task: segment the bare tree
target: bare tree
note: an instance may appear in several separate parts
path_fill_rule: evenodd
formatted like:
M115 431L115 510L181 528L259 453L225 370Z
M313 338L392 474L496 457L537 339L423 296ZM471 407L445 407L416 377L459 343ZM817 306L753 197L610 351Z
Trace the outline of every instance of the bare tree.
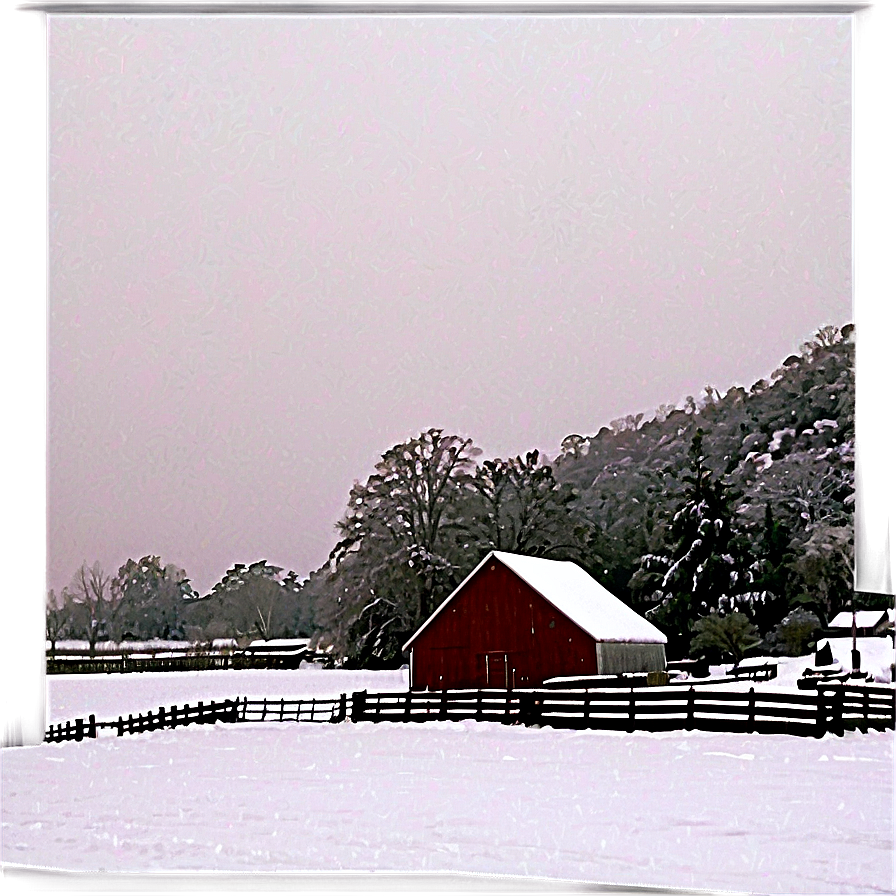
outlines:
M52 589L48 592L46 604L46 637L50 644L51 656L55 656L56 642L63 637L71 619L72 612L71 601L65 592L59 595Z
M119 602L113 594L110 575L106 575L97 561L90 567L85 562L79 568L70 584L63 592L63 598L67 597L78 607L84 618L84 629L86 633L91 657L95 654L96 643L100 636L105 634L113 618Z

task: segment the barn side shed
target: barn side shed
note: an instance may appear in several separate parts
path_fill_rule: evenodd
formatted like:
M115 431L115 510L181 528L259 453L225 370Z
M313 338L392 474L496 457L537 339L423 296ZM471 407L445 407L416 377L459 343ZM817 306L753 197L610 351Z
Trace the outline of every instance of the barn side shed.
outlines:
M659 671L665 668L665 637L657 628L609 592L575 563L492 551L425 622L404 647L410 652L410 686L414 689L481 687L516 688L536 687L553 677Z

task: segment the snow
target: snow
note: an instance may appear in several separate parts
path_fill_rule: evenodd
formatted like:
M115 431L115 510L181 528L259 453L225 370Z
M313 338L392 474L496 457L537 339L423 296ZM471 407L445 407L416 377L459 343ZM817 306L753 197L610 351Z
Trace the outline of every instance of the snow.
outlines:
M860 653L860 666L862 670L873 675L876 682L892 682L890 667L896 658L893 642L890 637L861 637L856 639L856 646ZM833 659L841 664L844 670L852 670L852 660L851 653L853 641L851 637L829 638L820 640L817 645L819 650L826 643L830 644Z
M120 642L108 641L97 641L94 649L97 654L108 653L117 653L121 651L172 650L182 651L197 646L195 642L170 640L153 639L146 641L124 641ZM87 653L90 648L89 641L83 640L62 640L56 642L56 650L81 650ZM47 650L51 645L47 641Z
M397 723L321 725L270 724L197 726L134 736L3 750L1 859L6 863L88 871L313 871L354 870L470 872L593 881L628 886L697 887L791 893L862 893L891 891L893 880L893 733L850 734L817 740L781 735L726 735L696 732L647 735L531 729L472 722L435 722L423 725Z
M757 667L762 667L768 665L777 665L779 661L778 658L758 656L756 657L744 658L737 664L738 668L747 669Z
M95 675L47 675L47 725L87 717L92 713L99 721L112 720L121 715L135 714L173 705L243 697L251 699L292 699L308 697L335 697L361 690L375 692L404 691L408 689L408 670L388 671L368 671L328 670L309 664L298 670L214 670L190 672L142 673Z
M248 647L252 648L275 647L306 648L311 640L307 638L298 639L284 638L267 640L259 639L251 641Z
M820 668L815 666L815 652L799 657L753 657L740 663L741 667L768 663L777 665L777 676L767 681L756 681L745 678L738 681L731 681L726 676L734 666L709 666L710 679L692 679L695 684L712 685L714 677L718 677L726 689L746 689L752 687L757 689L798 691L797 682L807 668ZM891 665L896 659L896 652L890 637L859 637L856 641L861 657L861 670L872 675L876 684L892 683ZM830 643L834 662L831 666L832 671L842 670L850 671L852 667L852 637L823 639L817 645L820 649L826 641Z
M887 618L887 610L858 610L855 612L856 628L865 628L872 629ZM852 625L853 615L851 611L844 611L837 614L830 623L829 628L851 629Z
M579 627L598 641L627 642L666 643L666 636L656 627L613 595L578 565L569 561L556 561L493 550L436 610L405 646L405 650L478 571L493 558L497 559L527 583Z
M786 428L774 432L773 437L768 446L768 452L774 453L780 450L784 439L787 438L794 438L796 434L794 428Z

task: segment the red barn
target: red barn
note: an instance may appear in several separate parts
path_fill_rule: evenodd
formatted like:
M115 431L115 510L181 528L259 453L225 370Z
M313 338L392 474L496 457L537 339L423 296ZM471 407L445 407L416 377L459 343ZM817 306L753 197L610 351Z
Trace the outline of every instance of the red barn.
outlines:
M492 551L430 617L403 647L410 652L410 685L412 689L536 687L552 677L664 670L666 638L658 629L610 593L577 564Z

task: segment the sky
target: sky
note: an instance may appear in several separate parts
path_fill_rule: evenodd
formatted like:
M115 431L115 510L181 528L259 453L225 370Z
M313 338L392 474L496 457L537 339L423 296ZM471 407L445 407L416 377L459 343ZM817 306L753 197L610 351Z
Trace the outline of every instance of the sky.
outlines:
M553 458L567 433L592 434L612 419L699 394L704 386L750 385L773 370L820 326L851 320L851 29L849 17L108 17L52 16L49 21L48 587L62 589L83 560L114 572L127 558L155 554L184 568L203 593L233 564L262 558L304 574L325 562L353 480L367 478L383 451L431 426L471 437L487 456L508 457L537 447Z

